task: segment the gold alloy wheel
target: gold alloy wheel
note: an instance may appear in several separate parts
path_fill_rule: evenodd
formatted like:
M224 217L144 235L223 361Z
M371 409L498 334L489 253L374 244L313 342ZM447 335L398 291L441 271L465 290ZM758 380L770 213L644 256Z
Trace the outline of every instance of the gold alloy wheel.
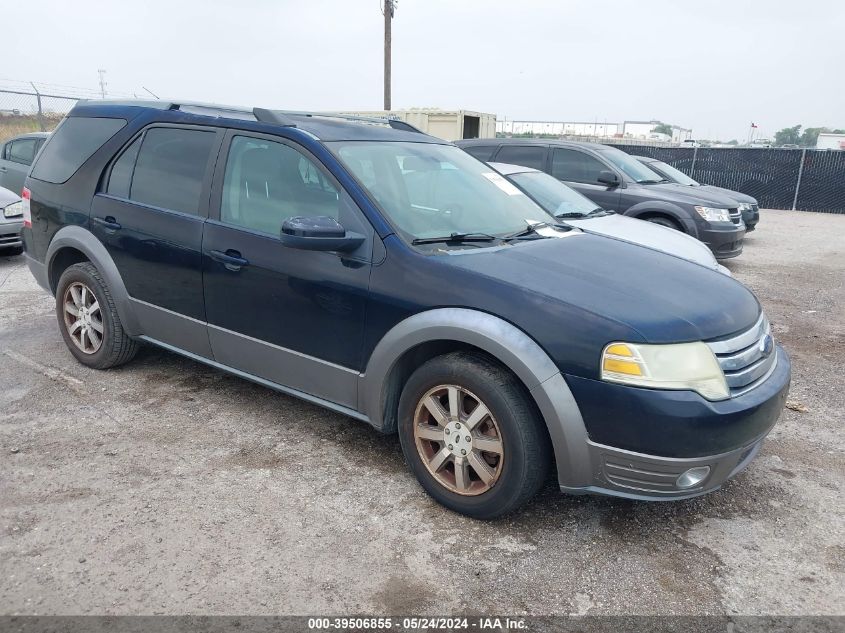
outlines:
M415 411L413 423L415 444L421 459L437 482L449 490L462 495L473 496L482 494L494 486L501 474L505 456L502 437L496 421L484 403L470 391L457 385L439 385L429 390L419 401Z
M100 306L93 292L84 284L80 282L73 282L66 290L63 297L63 313L65 327L71 339L77 348L86 354L94 354L99 350L102 344L104 328Z

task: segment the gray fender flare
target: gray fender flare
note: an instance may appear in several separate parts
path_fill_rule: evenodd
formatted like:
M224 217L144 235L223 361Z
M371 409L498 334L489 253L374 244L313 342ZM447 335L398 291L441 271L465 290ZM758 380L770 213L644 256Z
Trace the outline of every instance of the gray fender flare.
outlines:
M136 336L142 333L129 300L129 295L121 276L112 258L100 240L85 228L75 225L70 225L64 227L57 232L49 245L45 259L45 264L48 275L54 259L60 250L64 248L73 248L83 253L96 267L107 283L122 325L130 336ZM55 288L51 279L51 290L55 293Z
M696 238L698 237L698 229L694 220L690 218L690 213L677 205L663 201L645 201L637 204L625 210L624 215L635 218L650 213L661 213L671 217L677 221L684 229L686 233Z
M439 308L416 314L395 325L381 340L374 350L359 384L359 407L376 429L387 430L384 410L390 373L403 354L420 344L435 341L455 341L471 345L487 352L508 367L527 387L546 423L555 453L560 484L571 487L589 485L592 478L587 432L578 406L560 371L542 348L524 332L502 319L487 313L463 308Z

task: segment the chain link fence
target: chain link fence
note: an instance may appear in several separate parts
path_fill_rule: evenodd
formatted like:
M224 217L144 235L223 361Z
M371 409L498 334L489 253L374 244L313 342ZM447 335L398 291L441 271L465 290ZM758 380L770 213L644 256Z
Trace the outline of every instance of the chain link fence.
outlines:
M16 135L32 132L53 130L80 98L76 97L31 91L4 89L0 89L0 143Z
M748 194L756 198L762 208L787 209L845 214L845 151L808 149L800 150L788 150L772 148L689 148L619 144L618 148L630 154L654 158L670 164L701 183L717 186Z

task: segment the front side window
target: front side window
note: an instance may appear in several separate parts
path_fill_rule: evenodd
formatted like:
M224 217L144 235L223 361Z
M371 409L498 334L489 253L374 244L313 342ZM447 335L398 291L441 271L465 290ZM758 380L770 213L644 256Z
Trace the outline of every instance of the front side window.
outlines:
M132 178L129 198L133 201L161 208L192 214L199 214L200 196L212 148L215 143L216 133L212 131L193 130L173 128L152 128L146 132L139 150Z
M545 161L547 148L543 146L534 146L504 145L500 150L496 156L496 162L516 165L533 168L543 171L545 168Z
M515 183L547 211L553 215L582 216L586 215L597 209L596 204L552 176L541 172L524 172L513 174L507 177Z
M591 184L597 184L600 173L608 169L602 162L584 152L572 149L560 148L554 148L552 158L552 175L560 180Z
M11 141L8 145L6 160L23 165L31 165L34 159L37 149L39 139L33 138Z
M327 144L367 190L399 233L409 240L449 236L453 233L482 233L501 236L524 230L528 222L550 222L551 217L505 178L457 147L430 143L396 142L340 141Z
M235 136L231 143L224 177L220 218L222 222L273 236L279 236L284 220L296 216L329 216L348 228L356 223L350 217L352 203L345 194L341 195L323 170L309 158L297 150L285 144L251 137Z

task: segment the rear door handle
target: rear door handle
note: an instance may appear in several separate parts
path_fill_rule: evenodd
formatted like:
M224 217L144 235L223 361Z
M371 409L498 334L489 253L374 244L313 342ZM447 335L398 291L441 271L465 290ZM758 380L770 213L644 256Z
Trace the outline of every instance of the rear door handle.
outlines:
M122 225L116 221L116 219L112 216L107 216L104 218L100 218L96 217L92 218L93 221L103 226L107 229L112 231L116 231L122 229Z
M249 261L241 256L240 252L233 249L229 249L225 252L216 250L212 250L208 253L212 259L218 262L223 263L225 268L234 272L239 271L244 266L248 265Z

